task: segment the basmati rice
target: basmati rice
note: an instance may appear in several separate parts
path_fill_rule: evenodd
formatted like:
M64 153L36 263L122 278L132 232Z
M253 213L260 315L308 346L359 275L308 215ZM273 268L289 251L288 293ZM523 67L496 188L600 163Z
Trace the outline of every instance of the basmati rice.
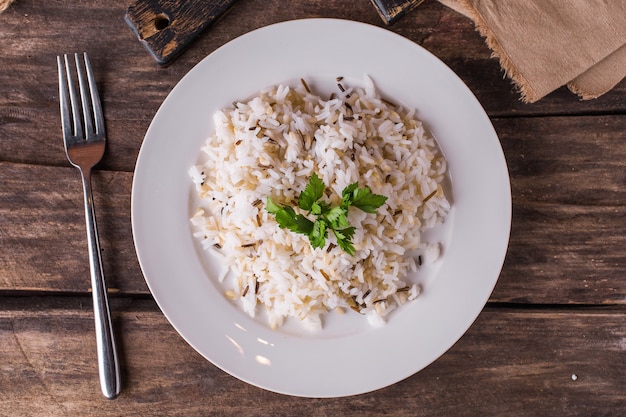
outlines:
M354 310L366 316L371 325L381 325L396 307L418 296L421 290L418 284L405 281L407 274L420 268L413 256L416 248L424 250L428 261L432 263L439 255L439 243L428 244L421 241L421 232L443 221L450 207L441 185L446 173L446 161L412 109L408 111L381 98L367 76L362 88L341 86L328 100L312 93L305 82L293 86L281 85L263 90L249 101L233 103L233 107L219 111L214 116L215 130L202 149L203 161L189 170L202 204L190 221L203 248L221 254L232 271L231 288L225 292L228 297L239 302L245 312L254 317L259 308L265 308L271 328L281 326L286 318L298 318L310 329L320 329L326 312ZM374 215L351 209L347 221L356 228L353 241L357 253L352 256L342 251L331 232L323 248L313 249L307 237L279 227L273 216L264 209L267 196L280 204L290 204L300 214L296 200L314 172L327 186L326 200L335 205L340 202L342 189L354 182L388 198Z

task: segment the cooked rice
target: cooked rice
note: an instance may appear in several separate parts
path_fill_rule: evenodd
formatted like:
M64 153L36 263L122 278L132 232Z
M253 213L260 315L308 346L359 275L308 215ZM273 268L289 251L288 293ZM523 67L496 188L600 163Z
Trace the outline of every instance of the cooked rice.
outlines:
M408 300L416 298L421 290L418 284L405 281L407 274L418 269L423 258L430 262L439 256L439 243L427 244L420 240L420 232L442 222L450 207L441 185L446 171L446 163L433 138L426 133L414 110L407 111L381 98L367 76L363 88L340 88L327 100L310 92L305 82L293 86L283 85L263 90L251 100L233 103L233 107L214 114L215 130L202 148L203 162L191 168L190 173L202 205L191 220L204 249L221 254L233 273L227 297L239 301L244 311L254 317L260 304L266 309L270 325L275 328L291 317L301 320L308 328L322 328L322 317L328 312L354 310L366 316L371 324L380 326L391 311ZM273 215L264 210L268 195L279 204L290 204L299 213L296 200L315 171L327 187L326 200L338 205L343 188L354 182L388 198L374 215L355 209L349 211L348 222L357 228L353 238L356 253L352 256L342 251L331 232L323 248L313 249L307 237L279 227ZM415 249L425 251L418 263Z

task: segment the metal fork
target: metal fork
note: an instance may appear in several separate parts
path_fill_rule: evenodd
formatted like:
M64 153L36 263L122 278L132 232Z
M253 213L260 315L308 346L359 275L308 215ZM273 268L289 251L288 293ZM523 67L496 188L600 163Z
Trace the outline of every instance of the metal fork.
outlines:
M74 54L74 58L80 94L80 101L76 94L70 63L67 55L57 57L61 116L66 154L69 162L80 170L83 186L90 266L100 384L105 398L113 399L118 396L120 389L120 376L119 365L112 327L102 264L91 185L91 168L101 160L104 153L106 143L103 113L92 70L87 54L83 53L84 65L82 64L78 54Z

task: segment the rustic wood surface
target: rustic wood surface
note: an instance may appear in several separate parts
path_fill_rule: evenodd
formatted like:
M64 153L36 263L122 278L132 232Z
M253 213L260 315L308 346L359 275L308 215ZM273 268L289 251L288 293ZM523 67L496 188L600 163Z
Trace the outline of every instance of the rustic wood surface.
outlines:
M346 3L338 0L289 2L238 0L229 12L203 33L169 67L159 67L123 20L130 1L60 1L32 2L17 0L0 17L0 336L0 416L137 416L272 415L525 416L626 416L626 80L600 99L583 102L563 87L533 105L523 104L469 20L436 2L428 0L388 28L424 46L453 69L473 91L489 115L500 138L511 177L513 216L510 245L500 279L487 305L465 336L437 361L410 378L373 393L339 399L305 399L271 393L239 381L210 364L183 341L156 306L145 283L135 255L131 230L130 203L133 169L146 129L162 101L185 73L209 53L239 35L275 22L308 17L337 17L387 27L369 0ZM110 402L101 396L98 384L81 190L78 172L68 164L62 147L55 55L85 50L90 54L104 106L108 133L108 148L93 181L105 268L122 359L123 385L119 399Z

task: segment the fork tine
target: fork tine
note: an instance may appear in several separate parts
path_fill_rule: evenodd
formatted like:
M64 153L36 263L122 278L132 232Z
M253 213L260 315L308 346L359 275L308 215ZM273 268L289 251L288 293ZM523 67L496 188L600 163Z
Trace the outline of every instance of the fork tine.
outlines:
M81 120L81 115L79 107L78 99L76 95L74 84L71 77L71 71L67 55L64 55L65 69L67 76L67 84L72 112L73 123L74 127L74 135L78 137L83 137L83 128Z
M65 69L61 56L57 56L57 61L59 81L59 93L61 112L62 125L64 137L66 141L72 136L72 124L69 106L68 87L67 75Z
M85 68L86 70L90 93L91 97L91 101L93 113L93 117L95 124L95 129L96 134L104 135L105 131L104 124L104 120L103 113L99 96L92 68L87 54L85 51L84 56Z
M86 135L86 139L90 139L94 132L92 114L92 107L90 99L88 96L88 91L91 92L91 83L88 90L83 69L77 53L75 53L74 57L78 79L79 90L81 99L84 124L83 126Z

